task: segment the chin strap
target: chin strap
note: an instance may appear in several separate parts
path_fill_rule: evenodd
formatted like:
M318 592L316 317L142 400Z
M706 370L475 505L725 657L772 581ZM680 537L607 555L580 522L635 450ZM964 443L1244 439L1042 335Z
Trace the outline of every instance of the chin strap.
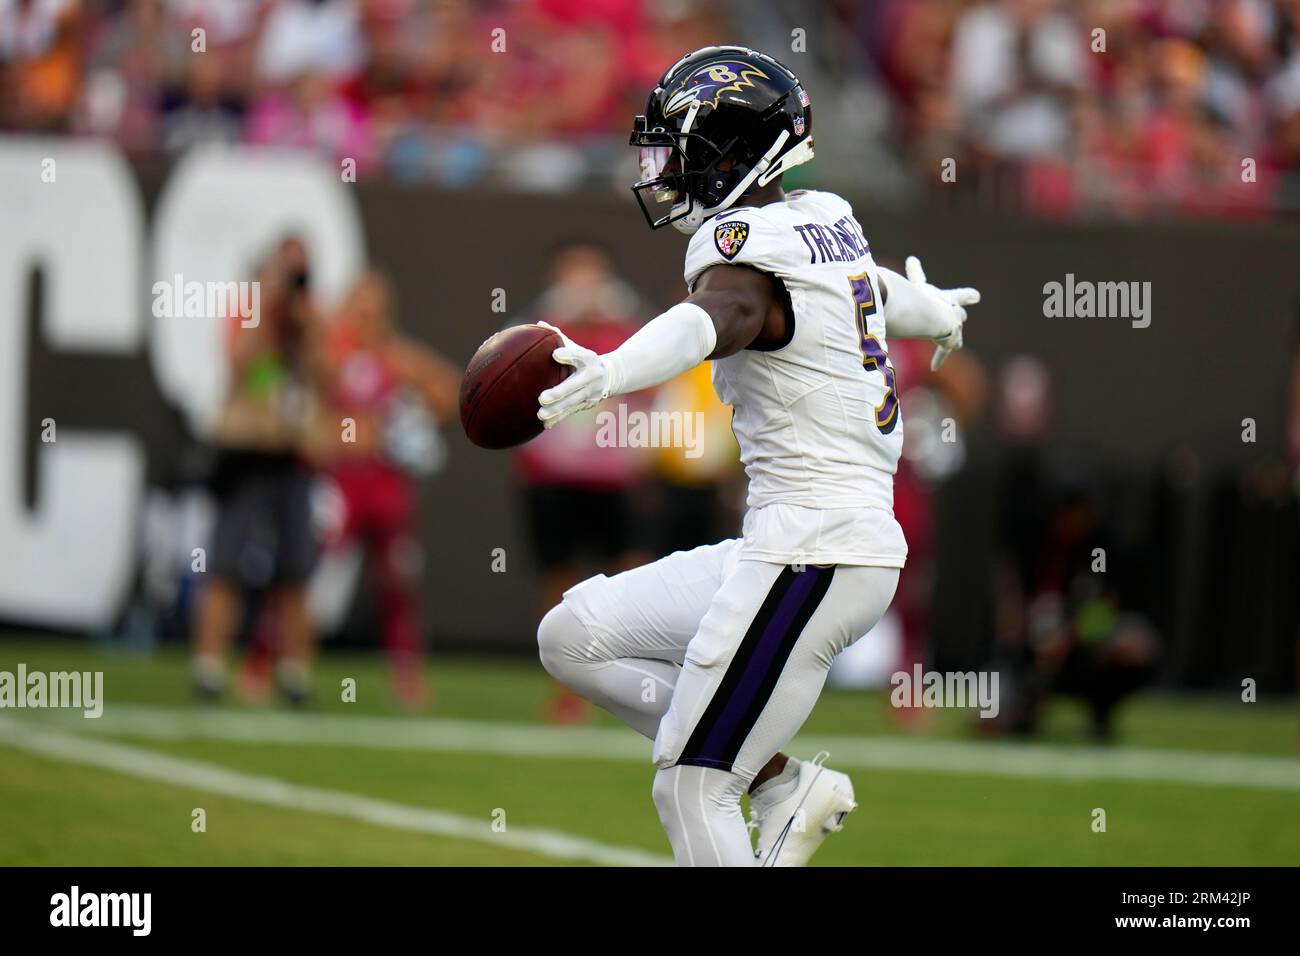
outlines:
M728 208L747 191L752 184L757 180L760 185L766 185L770 178L766 180L760 177L765 173L772 164L773 157L780 151L789 137L789 131L783 130L773 143L748 174L741 179L732 191L717 208L720 210Z
M802 164L812 159L814 155L812 137L810 136L783 156L768 170L758 178L758 186L764 186L781 174L794 167ZM788 136L783 130L782 137Z

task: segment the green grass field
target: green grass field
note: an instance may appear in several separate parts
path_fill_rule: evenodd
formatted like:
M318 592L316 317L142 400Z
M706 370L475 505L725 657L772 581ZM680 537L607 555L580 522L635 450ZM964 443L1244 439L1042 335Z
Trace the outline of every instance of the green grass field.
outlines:
M315 706L298 715L272 705L200 707L190 701L185 657L175 649L141 657L61 640L0 640L0 670L103 670L106 708L100 721L50 710L0 710L0 864L73 865L545 865L666 860L669 854L650 797L649 745L602 713L584 730L547 729L540 718L552 688L545 674L529 661L435 660L429 668L434 697L425 715L404 715L392 707L380 658L326 653L319 668ZM895 728L884 695L827 691L803 733L810 747L827 739L856 786L860 806L816 858L822 865L1300 865L1300 782L1294 699L1244 704L1233 698L1145 696L1123 711L1119 744L1101 748L1085 743L1083 710L1063 701L1050 711L1043 737L1029 745L974 741L968 713L936 712L920 734ZM347 676L357 681L358 700L344 704L338 689ZM1106 833L1092 832L1093 808L1106 812ZM191 830L193 809L206 813L206 833Z

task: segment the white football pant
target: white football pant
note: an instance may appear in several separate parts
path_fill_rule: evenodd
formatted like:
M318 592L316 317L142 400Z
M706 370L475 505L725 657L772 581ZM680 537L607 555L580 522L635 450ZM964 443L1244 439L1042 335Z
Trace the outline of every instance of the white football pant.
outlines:
M876 624L891 602L900 572L896 568L852 565L796 567L739 558L738 539L671 555L611 578L600 574L570 589L539 625L540 659L550 674L584 698L605 708L654 742L654 800L679 865L754 865L755 860L739 801L760 769L793 738L817 702L833 657Z

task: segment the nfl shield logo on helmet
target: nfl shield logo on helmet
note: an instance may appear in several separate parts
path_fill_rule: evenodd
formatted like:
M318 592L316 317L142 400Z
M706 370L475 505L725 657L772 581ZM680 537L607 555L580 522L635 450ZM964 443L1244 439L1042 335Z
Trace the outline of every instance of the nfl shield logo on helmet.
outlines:
M793 120L793 127L794 131L797 136L802 136L805 130L805 122L803 116L795 116Z
M725 259L729 261L734 260L740 251L747 238L749 230L748 223L741 221L731 221L718 225L715 229L715 244L718 250Z

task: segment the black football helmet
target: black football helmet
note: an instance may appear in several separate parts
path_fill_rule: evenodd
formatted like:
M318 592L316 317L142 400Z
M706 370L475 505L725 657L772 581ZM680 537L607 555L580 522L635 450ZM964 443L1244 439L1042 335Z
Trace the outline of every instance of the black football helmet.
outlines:
M760 52L738 46L716 46L700 49L682 58L666 71L649 97L645 114L635 118L630 144L639 147L642 180L632 187L651 229L671 223L682 232L693 233L707 218L730 207L754 185L762 186L813 156L809 99L795 75L778 61Z

